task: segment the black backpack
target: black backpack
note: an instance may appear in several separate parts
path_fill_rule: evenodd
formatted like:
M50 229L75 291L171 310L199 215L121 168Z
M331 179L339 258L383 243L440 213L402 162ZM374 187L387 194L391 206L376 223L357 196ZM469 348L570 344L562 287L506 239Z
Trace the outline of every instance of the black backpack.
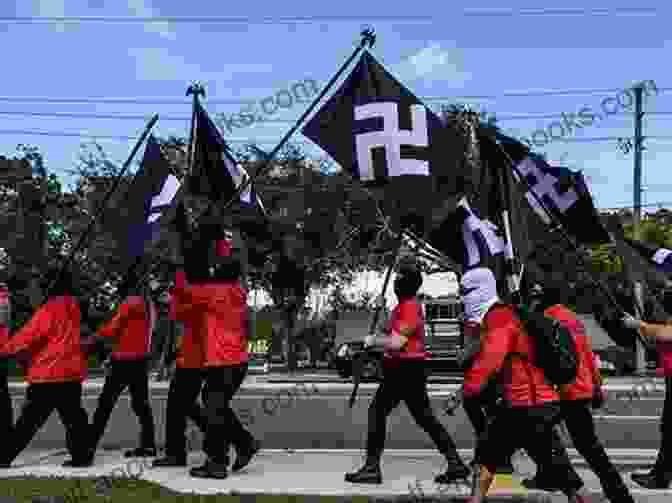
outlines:
M534 365L541 369L550 383L558 386L570 384L576 380L578 368L578 359L575 342L570 332L560 322L541 313L528 310L518 305L516 311L528 334L535 342L535 354Z

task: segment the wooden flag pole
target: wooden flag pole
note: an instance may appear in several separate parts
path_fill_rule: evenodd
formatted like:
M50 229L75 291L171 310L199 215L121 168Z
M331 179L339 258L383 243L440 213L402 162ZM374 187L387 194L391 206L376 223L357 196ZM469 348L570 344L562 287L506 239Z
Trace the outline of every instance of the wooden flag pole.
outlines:
M160 115L155 114L150 120L124 163L120 172L115 179L115 181L104 197L96 213L77 243L61 267L59 277L62 276L89 235L91 233L96 222L102 216L106 210L106 205L114 192L116 191L139 149L149 135L151 130L158 120ZM48 293L51 289L56 279L49 284L44 299L46 300Z

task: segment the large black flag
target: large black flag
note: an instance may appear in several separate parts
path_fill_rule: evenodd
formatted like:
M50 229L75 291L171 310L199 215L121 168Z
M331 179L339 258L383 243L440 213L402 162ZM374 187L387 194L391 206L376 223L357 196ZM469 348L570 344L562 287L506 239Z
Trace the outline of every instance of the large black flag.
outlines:
M380 188L384 195L381 199L388 214L401 218L413 217L423 225L430 218L438 192L456 194L456 163L450 160L460 157L461 152L450 151L455 139L443 125L439 117L426 107L415 95L399 82L369 53L365 52L351 73L338 90L303 128L303 134L317 144L355 178L368 186ZM416 229L423 233L424 229Z
M134 259L144 254L146 245L153 242L157 239L163 215L171 205L181 185L179 181L174 175L170 174L168 162L162 153L159 144L152 135L147 142L143 159L140 168L133 181L123 201L123 205L121 209L121 217L116 223L114 229L117 239L121 246L121 253L129 259Z
M193 161L189 178L189 190L191 194L207 196L215 201L220 201L224 202L234 195L243 182L248 180L249 176L245 169L236 162L228 145L220 133L215 124L201 105L197 103L194 119ZM252 207L257 204L259 209L264 211L261 201L250 183L246 189L242 191L239 197L240 202L243 206Z
M519 179L518 174L526 179L530 187L530 192L521 181L521 187L530 206L545 223L550 225L551 221L547 213L537 199L542 199L544 207L552 213L569 234L573 235L580 243L589 244L609 243L610 239L608 233L602 224L583 176L580 172L576 172L564 167L552 167L541 157L533 153L519 142L504 135L498 134L498 140L515 165L514 176Z

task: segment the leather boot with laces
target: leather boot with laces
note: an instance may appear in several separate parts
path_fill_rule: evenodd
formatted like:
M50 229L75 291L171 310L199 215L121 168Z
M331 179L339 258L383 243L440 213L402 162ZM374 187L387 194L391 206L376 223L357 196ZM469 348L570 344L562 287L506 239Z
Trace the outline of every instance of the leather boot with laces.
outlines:
M357 471L355 472L346 473L345 478L345 482L364 484L382 484L382 476L379 459L367 459L365 465Z

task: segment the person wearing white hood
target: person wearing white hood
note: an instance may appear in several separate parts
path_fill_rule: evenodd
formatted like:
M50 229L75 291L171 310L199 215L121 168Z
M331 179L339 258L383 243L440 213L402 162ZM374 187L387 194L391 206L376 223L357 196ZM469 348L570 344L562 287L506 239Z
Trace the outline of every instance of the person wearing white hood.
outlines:
M498 374L503 390L503 402L478 447L478 469L470 503L481 503L486 496L493 481L497 469L509 460L517 448L537 446L537 464L551 468L553 477L570 501L577 503L588 500L579 492L583 487L583 482L573 468L568 458L560 455L553 448L553 428L560 418L560 396L547 379L543 370L534 364L535 339L527 334L513 306L500 302L496 292L496 280L491 270L484 268L475 268L465 273L462 279L464 293L465 317L480 322L482 332L482 348L465 374L462 392L465 401L478 400L486 390L491 379Z
M499 301L495 282L482 280L490 271L486 269L473 269L464 273L460 283L460 290L464 306L464 320L463 325L465 345L461 355L461 369L466 372L474 362L476 355L481 351L481 327L483 319L492 306ZM501 404L501 386L495 377L488 383L487 390L476 397L465 399L462 404L466 414L472 424L477 437L477 444L472 465L478 464L480 438L482 438L489 423ZM510 458L497 469L497 473L510 474L515 472Z

